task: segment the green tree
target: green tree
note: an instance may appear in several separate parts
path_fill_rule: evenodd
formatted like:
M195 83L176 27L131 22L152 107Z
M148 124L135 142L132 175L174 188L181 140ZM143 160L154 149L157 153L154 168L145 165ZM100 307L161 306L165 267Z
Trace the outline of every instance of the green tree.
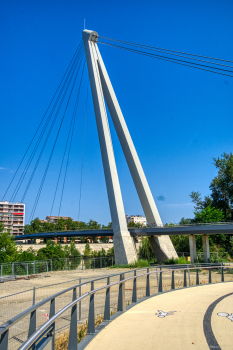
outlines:
M40 218L36 218L30 222L30 225L25 225L24 229L24 233L27 234L42 232L44 232L44 227L42 222L38 219Z
M148 260L150 262L155 261L155 258L153 249L150 242L149 237L144 237L142 240L142 242L139 247L139 258L142 259Z
M131 228L135 227L139 228L137 227L142 227L144 226L140 223L135 223L132 221L130 221L127 226L130 228L133 227Z
M90 255L91 250L89 242L87 242L85 246L84 252L84 256L89 257Z
M0 262L5 262L16 261L17 259L17 249L15 241L14 236L9 234L9 232L3 232L4 227L1 223L0 226Z
M186 218L182 217L179 223L179 225L187 225L192 223L192 219L188 218Z
M194 217L193 221L199 223L203 223L218 222L222 221L224 219L224 215L222 211L220 209L216 209L215 207L208 206L204 208L199 210L194 211Z
M213 158L214 164L218 170L218 175L211 181L210 188L212 192L211 196L213 201L213 206L223 211L226 219L233 219L233 153L228 154L224 152L221 156L223 158Z
M204 209L208 207L213 207L223 212L224 216L223 220L233 220L233 154L222 153L221 158L213 158L215 167L217 168L218 172L217 176L215 176L211 182L209 187L211 191L210 196L206 196L202 201L201 194L198 192L191 192L190 196L195 204L195 209L198 210Z

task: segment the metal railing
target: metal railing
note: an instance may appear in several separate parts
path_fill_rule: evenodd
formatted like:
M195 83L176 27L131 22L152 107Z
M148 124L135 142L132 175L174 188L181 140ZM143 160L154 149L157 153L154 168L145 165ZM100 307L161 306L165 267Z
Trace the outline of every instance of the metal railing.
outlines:
M53 295L32 306L7 322L0 326L0 333L1 337L0 346L1 350L8 350L9 331L21 321L27 319L29 324L27 333L21 343L20 350L25 350L30 348L34 348L40 343L41 350L47 343L51 341L53 350L55 346L55 330L58 320L70 311L68 323L70 328L68 350L77 349L77 326L80 313L80 303L89 298L88 317L88 334L95 334L95 316L96 310L95 303L98 302L98 293L104 292L104 299L102 294L100 299L104 301L103 314L106 321L110 321L110 313L112 306L110 301L115 300L116 311L124 311L128 297L128 303L134 303L141 298L160 293L167 289L168 274L170 280L169 285L171 290L178 288L208 283L219 282L223 282L227 280L233 281L233 267L214 264L204 264L194 266L186 265L182 267L170 268L167 266L164 268L160 267L159 271L157 267L147 268L145 273L142 269L133 270L118 274L107 276L107 284L94 289L94 284L99 282L103 277L97 278L88 282L90 285L90 289L80 294L80 288L84 286L87 282L81 283ZM41 306L45 307L49 302L49 320L39 327L37 324L37 314L38 310ZM71 291L72 301L55 312L55 299L56 303L63 294ZM125 274L131 273L133 275L125 279ZM129 289L125 288L129 283L132 288ZM116 282L111 280L118 277ZM79 289L79 297L76 296ZM210 272L215 269L214 273ZM110 289L111 291L111 300L110 297ZM152 288L155 288L153 293Z
M5 280L16 279L17 276L24 276L29 280L29 276L33 276L38 274L45 273L49 274L49 272L66 270L87 269L94 269L108 267L113 266L115 261L114 256L94 258L81 256L76 258L67 258L51 259L40 261L37 260L33 261L13 262L9 263L4 263L0 264L0 283L4 282Z

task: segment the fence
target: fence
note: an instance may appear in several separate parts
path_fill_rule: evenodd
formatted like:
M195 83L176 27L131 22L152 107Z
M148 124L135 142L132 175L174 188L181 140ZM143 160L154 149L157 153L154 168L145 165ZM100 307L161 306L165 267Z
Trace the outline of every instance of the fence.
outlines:
M102 277L73 285L62 291L58 291L54 294L40 301L36 300L36 295L32 294L31 306L0 326L0 333L1 337L0 346L0 350L17 349L20 345L20 350L25 350L31 347L33 348L40 343L44 347L46 343L51 341L52 349L54 349L55 334L67 328L72 329L69 338L69 349L77 348L77 324L88 319L88 334L95 333L95 314L104 315L104 320L109 320L111 312L116 311L124 311L126 305L148 296L168 290L195 285L228 281L233 281L233 267L214 264L203 264L201 265L193 265L156 267L137 269L125 272Z
M73 258L55 259L51 259L43 261L14 262L10 263L4 263L0 264L0 282L4 282L4 280L14 279L18 276L26 276L27 280L30 276L43 273L47 273L55 271L69 270L84 269L92 269L108 267L113 266L115 262L114 256L106 257L94 258L82 257Z

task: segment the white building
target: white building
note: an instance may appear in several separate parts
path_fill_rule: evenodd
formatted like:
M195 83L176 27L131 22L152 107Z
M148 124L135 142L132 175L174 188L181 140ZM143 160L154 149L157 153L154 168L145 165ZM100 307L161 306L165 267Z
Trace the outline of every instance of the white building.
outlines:
M146 226L146 217L144 217L140 215L129 215L131 216L126 215L127 226L129 223L130 222L134 222L136 224L140 224L144 226Z
M7 201L0 201L0 221L4 226L4 232L6 232L9 230L10 234L18 235L22 235L25 222L25 204L21 203L11 203Z

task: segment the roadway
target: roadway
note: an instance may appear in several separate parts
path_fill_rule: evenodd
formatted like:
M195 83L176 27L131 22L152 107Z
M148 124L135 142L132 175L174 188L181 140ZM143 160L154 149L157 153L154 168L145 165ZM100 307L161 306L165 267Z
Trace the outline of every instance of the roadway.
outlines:
M84 350L105 350L109 349L114 350L128 350L143 349L150 350L155 349L162 350L171 349L175 350L200 349L217 349L228 350L232 349L233 319L233 313L228 319L227 315L231 315L233 311L233 282L223 283L199 286L190 288L173 291L155 296L137 304L107 325L104 329L99 332L87 346Z

